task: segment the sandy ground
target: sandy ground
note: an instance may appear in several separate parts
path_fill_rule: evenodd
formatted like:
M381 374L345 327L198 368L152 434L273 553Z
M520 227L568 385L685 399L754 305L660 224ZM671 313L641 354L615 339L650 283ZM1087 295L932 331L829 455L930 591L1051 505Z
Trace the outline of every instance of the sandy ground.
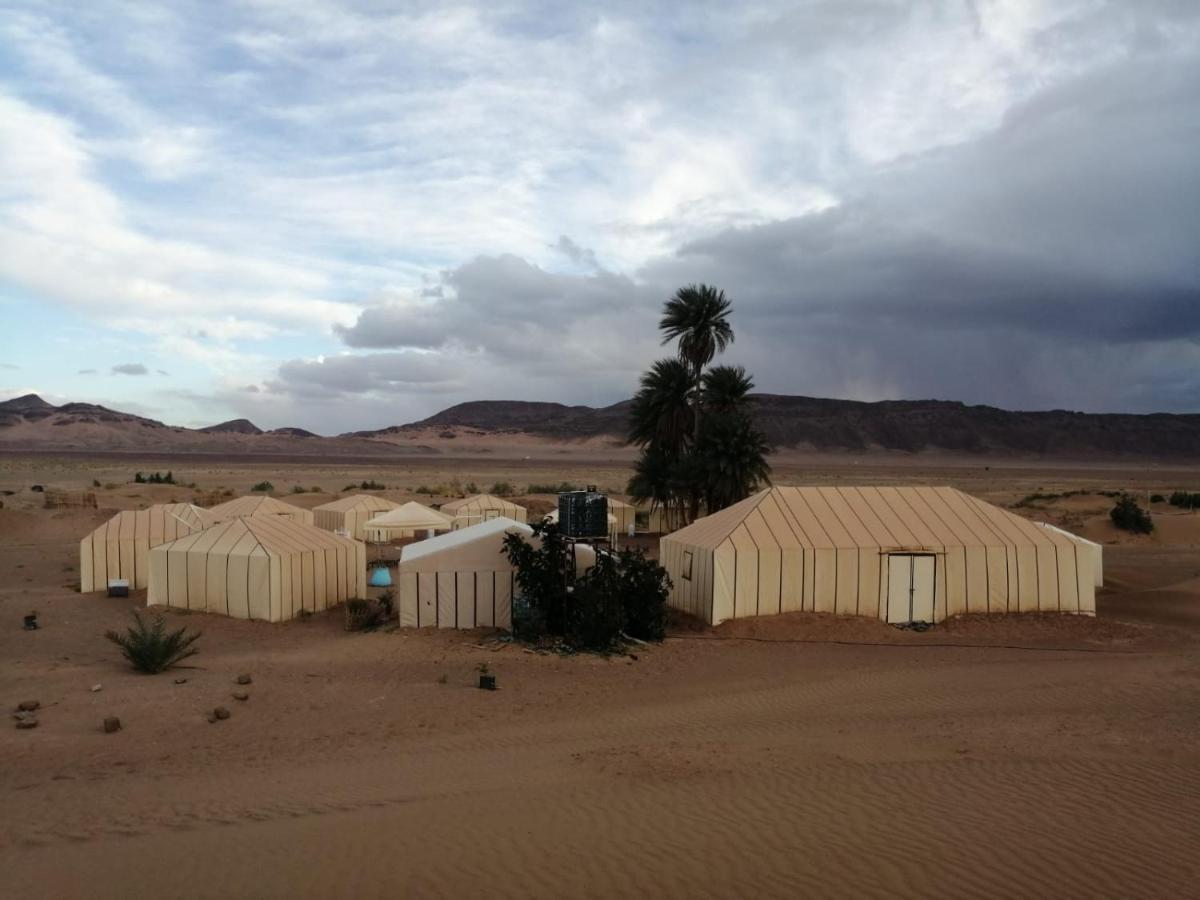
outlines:
M281 626L172 614L169 621L203 630L194 668L141 677L126 668L101 633L124 624L140 600L78 595L77 538L116 509L165 498L179 489L125 485L98 492L107 511L43 510L27 485L35 481L76 488L117 477L129 466L7 459L0 468L0 565L0 701L40 700L37 729L0 728L0 892L12 897L778 896L1195 897L1200 858L1200 518L1156 508L1157 534L1132 540L1105 529L1106 498L1079 494L1018 512L1079 525L1104 542L1108 577L1097 618L1017 617L955 620L922 635L896 631L874 621L805 615L731 623L715 630L677 621L667 642L620 658L537 656L479 633L387 632L347 634L336 615ZM1200 487L1198 472L880 464L865 473L852 466L813 467L788 479L813 483L951 483L1005 504L1037 491ZM203 487L245 487L268 471L277 485L376 477L403 493L421 480L535 480L594 476L602 465L591 459L566 465L432 464L412 472L229 464L186 472ZM477 664L487 661L502 687L492 694L474 688ZM241 672L253 675L248 702L231 699ZM230 707L232 718L210 725L204 713L218 704ZM36 608L42 629L21 631L21 615ZM100 723L119 715L124 730L104 735ZM619 483L625 472L613 462L603 474ZM305 493L304 506L330 499Z

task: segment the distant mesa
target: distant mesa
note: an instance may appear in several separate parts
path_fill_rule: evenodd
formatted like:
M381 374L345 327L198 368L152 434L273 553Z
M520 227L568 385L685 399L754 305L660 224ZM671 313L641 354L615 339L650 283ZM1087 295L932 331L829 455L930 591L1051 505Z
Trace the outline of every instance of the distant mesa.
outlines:
M198 430L205 433L230 433L254 435L264 434L263 430L259 428L247 419L241 418L198 429Z

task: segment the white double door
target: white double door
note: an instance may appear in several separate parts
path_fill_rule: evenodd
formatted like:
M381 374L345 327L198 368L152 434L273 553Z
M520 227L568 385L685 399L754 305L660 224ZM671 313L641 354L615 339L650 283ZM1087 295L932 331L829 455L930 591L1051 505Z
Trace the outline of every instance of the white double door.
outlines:
M927 622L932 623L934 619L935 575L935 557L931 555L889 554L888 561L887 623Z

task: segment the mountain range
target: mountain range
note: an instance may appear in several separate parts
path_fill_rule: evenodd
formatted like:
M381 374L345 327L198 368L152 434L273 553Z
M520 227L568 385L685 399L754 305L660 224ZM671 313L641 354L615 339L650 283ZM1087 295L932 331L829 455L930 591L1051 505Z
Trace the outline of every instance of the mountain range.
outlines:
M243 418L199 429L188 429L91 404L73 403L55 406L33 394L0 403L0 449L15 450L122 452L136 451L356 457L449 452L468 444L511 438L558 443L598 441L610 447L622 444L631 400L599 408L545 402L477 401L458 404L418 422L326 438L300 428L261 429ZM1060 410L1023 412L937 400L863 402L758 393L751 398L756 421L774 447L799 451L838 452L892 451L909 454L935 452L989 456L1182 460L1200 460L1200 414L1093 414Z

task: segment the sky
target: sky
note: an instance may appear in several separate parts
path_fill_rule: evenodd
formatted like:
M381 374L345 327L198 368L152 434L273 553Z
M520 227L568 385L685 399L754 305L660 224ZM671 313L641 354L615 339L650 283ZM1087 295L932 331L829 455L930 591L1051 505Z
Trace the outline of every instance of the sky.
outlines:
M683 284L711 283L732 299L736 341L721 360L746 366L760 391L865 400L938 398L1020 409L1200 413L1200 4L1190 0L814 0L786 3L414 3L305 0L94 0L88 3L0 0L0 398L35 391L52 402L89 401L191 427L244 416L264 427L297 426L328 434L414 421L462 400L523 399L604 405L632 395L640 372L664 354L655 330L663 302Z

